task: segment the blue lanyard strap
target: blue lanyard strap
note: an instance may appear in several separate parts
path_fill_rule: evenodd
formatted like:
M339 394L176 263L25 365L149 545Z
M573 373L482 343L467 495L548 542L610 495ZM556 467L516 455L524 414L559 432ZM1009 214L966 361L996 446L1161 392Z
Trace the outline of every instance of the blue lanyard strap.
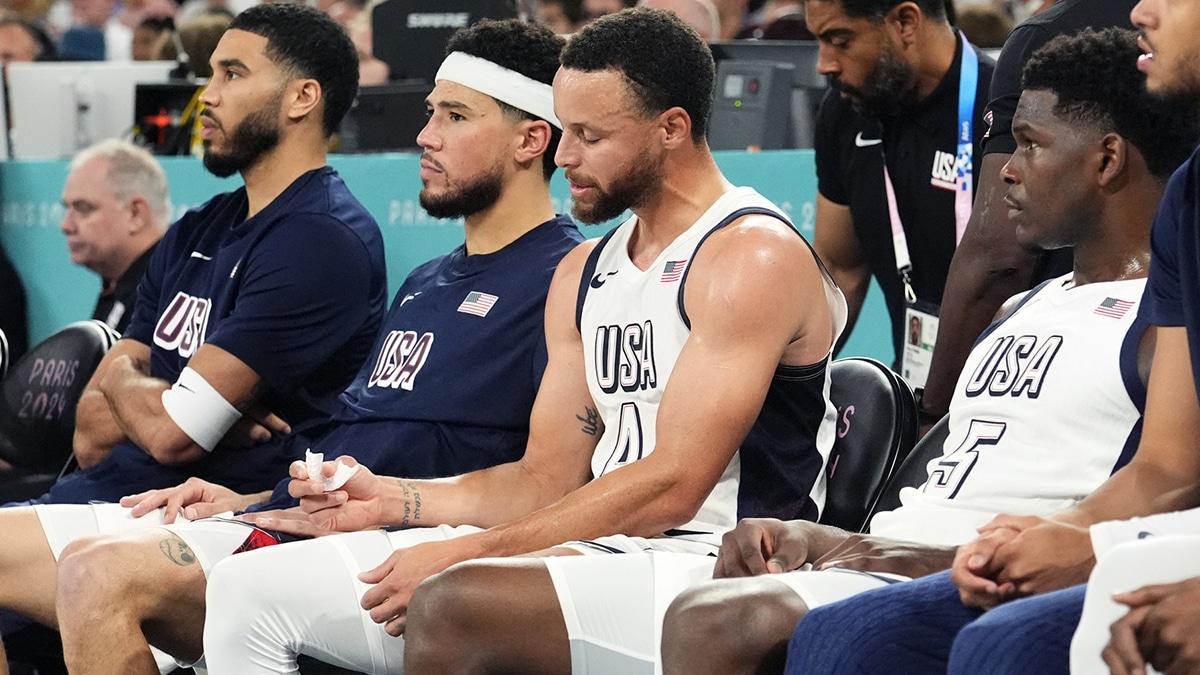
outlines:
M960 30L959 35L962 45L962 55L960 67L957 132L957 151L955 163L955 226L956 246L960 243L971 214L973 195L973 129L975 102L978 84L978 58L972 46ZM898 211L893 186L884 156L884 177L897 271L903 282L906 299L910 302L915 302L916 296L910 282L911 260L906 237Z

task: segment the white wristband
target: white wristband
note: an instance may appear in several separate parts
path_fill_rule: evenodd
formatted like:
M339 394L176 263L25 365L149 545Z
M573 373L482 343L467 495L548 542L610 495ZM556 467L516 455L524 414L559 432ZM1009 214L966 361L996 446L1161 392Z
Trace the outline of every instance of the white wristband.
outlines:
M211 452L226 433L241 417L241 413L227 401L194 369L185 366L174 386L162 393L162 403L167 414L183 432L205 451Z

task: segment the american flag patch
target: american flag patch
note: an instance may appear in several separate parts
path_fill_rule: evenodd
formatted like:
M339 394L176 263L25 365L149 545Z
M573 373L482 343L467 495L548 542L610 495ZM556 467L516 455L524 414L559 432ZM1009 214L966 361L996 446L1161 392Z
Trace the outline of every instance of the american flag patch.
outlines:
M677 281L681 278L683 272L686 266L687 259L682 260L666 262L660 280L663 283L669 283Z
M1099 315L1117 319L1122 318L1134 304L1134 302L1107 297L1094 309L1094 313Z
M476 315L484 318L498 299L498 296L493 295L476 291L471 291L457 309L458 312L466 313Z

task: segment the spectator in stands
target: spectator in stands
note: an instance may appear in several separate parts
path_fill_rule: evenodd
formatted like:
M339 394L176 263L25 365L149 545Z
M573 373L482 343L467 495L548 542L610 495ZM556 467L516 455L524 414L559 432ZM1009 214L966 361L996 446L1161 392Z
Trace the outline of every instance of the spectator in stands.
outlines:
M15 62L21 63L55 59L56 47L46 32L33 21L14 15L7 15L0 18L0 60L4 65Z
M1001 48L1013 25L1012 19L995 6L986 4L970 4L957 9L956 26L966 34L969 41L979 47L985 49Z
M535 15L536 22L561 35L573 34L583 22L583 5L582 0L540 0L537 4Z
M146 17L133 29L132 44L132 58L136 61L144 61L157 60L164 43L170 39L170 33L175 30L174 20L169 17Z
M65 212L61 225L72 261L97 273L102 278L102 291L92 316L120 332L124 332L130 320L138 286L153 251L169 225L170 207L167 180L163 169L149 152L126 141L112 139L103 141L80 152L73 159L62 197Z
M208 78L212 76L212 69L209 60L221 37L228 28L234 18L225 10L209 10L179 24L179 28L174 37L163 43L157 58L164 60L178 60L181 46L191 73L198 78Z
M129 61L132 56L132 29L116 19L117 0L70 0L73 24L64 31L61 41L62 56L65 60L110 61Z
M624 9L635 6L638 0L582 0L583 14L583 21L579 27L606 15L618 12Z
M719 38L721 26L718 13L716 8L710 0L641 0L640 6L666 10L675 14L698 33L704 40L714 40Z

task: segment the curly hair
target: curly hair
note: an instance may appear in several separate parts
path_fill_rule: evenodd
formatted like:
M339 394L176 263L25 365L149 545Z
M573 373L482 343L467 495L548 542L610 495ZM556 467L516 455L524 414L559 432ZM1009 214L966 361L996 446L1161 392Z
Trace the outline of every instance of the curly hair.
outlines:
M513 19L503 20L482 20L469 27L458 30L450 37L445 53L460 52L486 60L540 82L551 85L559 66L559 59L565 40L547 28ZM548 181L556 169L554 158L561 136L561 131L551 124L551 141L543 157L543 174ZM540 119L532 114L497 100L502 112L512 120L527 120Z
M1142 50L1136 44L1136 31L1114 28L1098 31L1087 29L1073 36L1058 36L1036 51L1027 62L1023 74L1023 89L1051 91L1059 98L1054 113L1072 122L1087 125L1101 132L1115 131L1139 150L1153 175L1165 179L1186 160L1200 139L1200 116L1193 106L1180 101L1164 100L1147 92L1144 77L1135 65Z
M315 79L319 83L324 101L323 128L326 137L330 136L338 127L352 104L358 89L359 61L356 49L343 28L325 13L310 7L287 3L268 3L250 7L235 17L228 29L245 31L267 38L266 56L283 69L293 71L302 77Z
M634 8L605 16L586 26L569 41L562 54L561 64L564 68L592 72L612 69L620 72L629 86L639 113L648 118L676 106L682 108L691 117L691 136L697 143L704 138L713 99L715 68L711 50L695 31L671 12L646 8Z

